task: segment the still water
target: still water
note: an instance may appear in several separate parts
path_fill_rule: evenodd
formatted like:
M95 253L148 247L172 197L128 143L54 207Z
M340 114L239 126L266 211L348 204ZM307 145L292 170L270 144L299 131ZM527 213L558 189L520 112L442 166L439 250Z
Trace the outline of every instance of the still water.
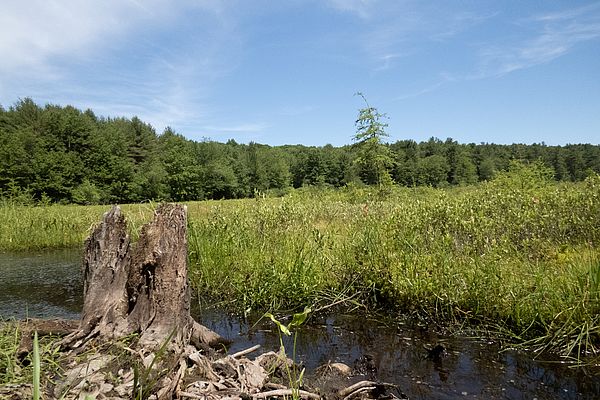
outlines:
M500 350L498 345L487 340L438 335L433 328L424 326L410 327L397 324L386 324L354 315L339 315L312 316L299 332L296 347L297 358L306 367L308 380L317 367L329 361L342 362L361 370L362 374L353 380L374 379L396 384L408 399L600 399L600 369L572 368L552 358L536 359L529 353ZM0 253L0 318L40 317L78 318L82 303L82 285L80 267L81 252L76 249L35 253ZM279 349L279 337L271 322L256 316L245 319L228 314L219 308L206 307L195 311L195 317L206 326L233 341L229 351L234 352L259 343L262 347L259 352ZM427 349L439 344L445 348L445 356L438 358L428 358ZM293 344L288 340L285 345L290 352Z
M44 318L55 317L73 319L79 317L83 302L83 288L80 267L80 260L82 256L82 250L66 250L26 253L0 253L0 317L6 319L11 318L22 319L27 317L36 318Z

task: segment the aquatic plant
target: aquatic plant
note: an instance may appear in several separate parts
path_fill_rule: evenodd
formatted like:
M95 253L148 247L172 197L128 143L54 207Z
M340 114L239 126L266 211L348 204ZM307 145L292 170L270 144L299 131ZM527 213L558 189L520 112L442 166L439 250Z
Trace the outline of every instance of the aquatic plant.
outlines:
M475 186L445 190L425 188L397 188L387 194L364 187L334 191L308 189L297 191L284 198L232 202L190 203L190 275L198 294L223 300L243 310L297 308L308 302L318 306L329 300L331 293L343 293L366 306L411 314L434 322L501 326L522 341L556 332L560 322L575 321L576 326L599 326L593 315L593 301L581 301L585 296L579 280L590 275L590 267L583 259L600 255L597 245L600 238L600 177L594 176L579 184L558 184L537 179L531 184L530 171L501 175L498 180ZM556 345L550 348L567 353L572 346ZM593 335L581 351L592 352ZM196 204L202 205L202 217L194 217ZM589 310L567 317L565 310Z
M299 399L305 370L304 368L298 372L298 367L296 364L296 348L298 331L297 328L304 324L312 310L310 307L305 307L303 312L294 314L291 321L288 325L285 325L281 322L271 313L265 313L264 317L268 318L277 326L280 345L280 353L283 359L282 362L286 372L289 386L292 391L292 397L295 399ZM286 359L286 351L283 340L283 335L290 336L292 335L293 330L293 337L292 358L291 356L292 365L289 364Z

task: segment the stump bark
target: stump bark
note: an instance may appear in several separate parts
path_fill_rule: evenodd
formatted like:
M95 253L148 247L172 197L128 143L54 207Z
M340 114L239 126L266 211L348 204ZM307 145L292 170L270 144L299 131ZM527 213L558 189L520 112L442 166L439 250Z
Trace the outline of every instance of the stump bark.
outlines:
M101 224L96 227L86 242L83 264L84 284L84 303L79 329L64 341L71 347L77 347L93 338L112 340L134 333L139 334L138 346L151 352L168 341L169 350L181 354L190 342L197 346L218 344L223 341L221 337L194 321L190 313L190 293L187 272L187 211L184 205L163 204L155 211L153 220L142 227L138 241L132 245L128 233L125 219L119 207L115 206L103 216Z

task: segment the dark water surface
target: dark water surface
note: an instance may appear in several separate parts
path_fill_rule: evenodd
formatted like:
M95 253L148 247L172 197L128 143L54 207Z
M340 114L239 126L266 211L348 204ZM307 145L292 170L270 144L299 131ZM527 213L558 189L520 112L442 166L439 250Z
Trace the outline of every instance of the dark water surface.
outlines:
M460 337L445 337L426 327L407 327L397 323L386 325L362 316L337 314L328 316L312 316L299 332L296 348L297 358L307 367L307 378L318 366L329 362L343 362L362 371L354 380L373 379L397 384L402 392L412 399L600 399L600 377L598 369L571 368L555 359L534 359L532 354L512 351L500 352L498 345L487 341ZM63 250L37 253L0 253L0 318L41 317L78 318L82 305L82 285L80 267L81 250ZM245 319L230 315L217 308L209 307L195 311L197 319L209 328L234 341L229 350L233 353L259 343L262 347L257 353L279 349L279 337L272 323L264 319L256 323L257 318ZM427 358L427 349L439 344L446 349L446 355L438 359ZM290 356L293 346L291 340L286 340L285 345Z
M40 318L56 317L71 319L78 318L83 304L83 290L80 263L83 252L79 249L22 253L0 253L0 317L6 319L11 318L22 319L27 317Z
M307 370L307 374L329 361L345 363L351 367L364 365L364 360L368 358L370 368L361 376L353 380L372 379L397 384L404 394L412 399L600 399L600 369L572 368L555 360L533 360L531 354L513 351L501 352L499 346L489 341L457 337L443 337L424 327L418 328L385 325L377 321L354 315L338 315L333 316L311 317L307 326L303 326L299 332L296 345L297 361L301 361ZM223 311L204 310L202 319L203 324L224 336L235 340L229 352L238 351L258 343L264 347L260 351L278 350L279 338L276 329L270 321L264 320L250 324L234 317L224 317ZM446 348L446 355L437 359L428 358L428 350L439 344ZM288 356L292 353L293 343L287 339L284 343Z

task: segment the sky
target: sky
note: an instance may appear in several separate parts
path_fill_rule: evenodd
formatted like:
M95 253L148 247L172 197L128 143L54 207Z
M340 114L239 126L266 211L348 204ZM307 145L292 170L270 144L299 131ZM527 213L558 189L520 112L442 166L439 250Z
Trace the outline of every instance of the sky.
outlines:
M451 138L461 143L542 143L555 146L570 143L600 144L600 1L490 0L455 1L363 0L4 0L0 8L0 104L6 109L28 96L41 105L49 103L92 110L101 117L138 117L153 126L159 135L167 126L190 139L265 143L271 145L295 144L339 146L352 143L358 110L366 105L357 92L363 93L370 105L388 116L387 141Z

